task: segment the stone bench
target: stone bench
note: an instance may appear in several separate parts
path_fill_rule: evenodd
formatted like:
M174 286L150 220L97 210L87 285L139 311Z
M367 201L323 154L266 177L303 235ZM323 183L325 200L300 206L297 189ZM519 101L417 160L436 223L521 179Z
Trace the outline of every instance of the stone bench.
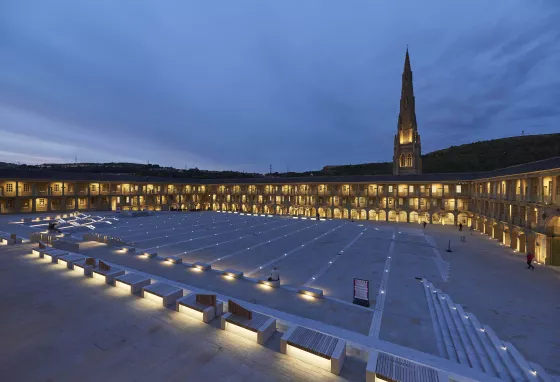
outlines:
M175 303L175 301L183 296L183 289L172 285L161 282L156 282L156 283L146 286L142 288L142 297L146 298L152 301L157 302L165 306Z
M258 283L261 284L271 287L276 288L280 287L280 280L270 281L269 282L268 277L264 278L262 278L258 280Z
M366 382L385 381L394 381L396 380L406 382L437 382L440 380L437 371L429 367L414 363L408 360L372 350L369 355L366 371Z
M41 253L40 257L44 259L45 261L53 263L57 263L57 259L62 256L68 255L70 253L67 251L56 249L50 248L48 249L47 249Z
M139 274L133 273L126 273L126 274L115 277L115 287L129 291L132 294L139 292L142 288L151 284L151 279L145 276Z
M76 262L80 261L84 261L86 258L86 256L79 254L75 253L71 253L66 255L58 257L57 265L62 268L71 269L73 269L73 264Z
M99 263L99 267L92 270L92 278L105 282L106 284L113 285L115 276L120 276L125 274L124 270L120 268L114 267L109 266L100 261Z
M224 314L221 318L221 327L223 330L227 330L247 339L254 341L262 345L273 335L276 330L276 319L265 315L248 310L229 300L228 305L229 312Z
M223 302L217 300L216 295L211 295L195 294L193 293L178 299L176 302L176 311L183 313L207 323L214 319L217 316L221 316L223 313Z
M307 287L300 287L298 291L298 293L316 298L322 298L323 296L323 290L315 288Z
M231 269L227 269L221 272L225 276L233 278L241 278L243 277L243 273L244 272Z
M8 235L0 235L0 243L4 245L11 245L15 244L15 240Z
M299 326L291 327L282 337L280 344L280 352L301 360L333 373L339 375L345 359L346 353L346 343L344 340L313 330Z
M77 261L72 264L72 268L75 272L79 272L85 276L90 276L95 268L96 268L96 263L95 259L91 258L87 258L82 261Z
M145 251L141 253L141 256L144 257L149 258L153 258L157 257L157 252L155 251Z
M193 264L193 268L203 271L205 271L211 269L211 264L206 263L202 262L196 262Z
M120 252L127 253L133 253L137 250L133 247L129 246L122 246L120 250Z
M181 264L182 262L182 258L179 256L170 255L172 256L166 256L165 261L166 261L173 264Z

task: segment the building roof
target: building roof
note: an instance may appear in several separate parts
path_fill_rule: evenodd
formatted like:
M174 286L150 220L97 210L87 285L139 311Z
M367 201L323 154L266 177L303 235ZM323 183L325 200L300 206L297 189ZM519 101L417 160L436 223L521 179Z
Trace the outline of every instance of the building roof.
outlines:
M170 178L159 177L137 176L125 174L105 174L52 171L7 169L0 169L0 179L11 180L26 179L40 181L76 181L89 182L93 181L108 182L170 183L193 184L275 184L298 183L345 183L408 182L412 183L429 182L448 182L467 181L534 172L555 169L560 169L560 156L548 159L486 172L460 173L440 173L409 175L365 175L343 176L321 176L293 177L289 178L280 177L244 178L216 179Z

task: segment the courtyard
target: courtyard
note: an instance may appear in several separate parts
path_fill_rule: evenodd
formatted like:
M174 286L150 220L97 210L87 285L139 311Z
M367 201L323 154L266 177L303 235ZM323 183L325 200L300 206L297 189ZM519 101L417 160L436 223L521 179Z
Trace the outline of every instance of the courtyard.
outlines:
M159 212L150 217L126 218L113 213L100 213L77 221L96 232L124 239L137 249L134 255L91 241L82 252L114 264L241 300L259 307L265 313L277 311L322 325L321 330L354 339L358 343L365 343L369 338L390 343L461 362L461 350L448 352L449 342L439 334L441 324L427 297L426 286L431 285L491 328L501 340L513 344L529 361L536 362L552 373L560 374L556 359L560 351L560 328L555 323L560 321L560 296L555 292L560 286L560 271L539 265L535 271L527 271L523 256L478 233L459 232L456 226L428 225L425 230L418 224L339 220L296 219L288 217L211 212ZM12 231L24 236L47 227L45 222L12 223L19 218L11 215L0 220L0 231ZM368 280L370 307L353 304L353 278ZM270 288L257 283L256 279L267 278L274 266L280 273L282 288ZM59 227L80 239L85 231L69 218L60 222ZM302 286L323 290L325 298L317 299L297 293ZM243 272L245 279L224 278L218 271L231 269ZM212 271L199 272L188 266L196 262L211 263ZM157 251L158 259L143 258L137 253L148 250ZM184 264L173 264L164 260L169 256L179 256ZM460 235L465 235L467 242L460 242Z

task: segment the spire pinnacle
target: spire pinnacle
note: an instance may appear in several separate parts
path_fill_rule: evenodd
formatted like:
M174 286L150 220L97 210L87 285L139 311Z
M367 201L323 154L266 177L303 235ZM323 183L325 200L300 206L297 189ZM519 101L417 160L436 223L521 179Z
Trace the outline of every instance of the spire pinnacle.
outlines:
M408 46L407 44L405 59L404 72L407 73L411 71L411 67L409 55Z

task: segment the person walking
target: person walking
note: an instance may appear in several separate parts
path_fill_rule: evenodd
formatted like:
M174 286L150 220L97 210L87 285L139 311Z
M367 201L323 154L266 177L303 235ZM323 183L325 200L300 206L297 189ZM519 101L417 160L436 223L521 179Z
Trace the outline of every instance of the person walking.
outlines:
M472 224L470 227L470 234L472 235L474 231L474 227Z
M427 223L425 220L423 223L423 227L425 230Z
M534 270L535 268L532 264L532 262L534 258L534 254L533 254L530 252L528 252L526 257L527 259L527 265L528 265L527 269L531 269Z
M462 227L462 223L460 223L459 226L459 231L462 231L463 225Z

